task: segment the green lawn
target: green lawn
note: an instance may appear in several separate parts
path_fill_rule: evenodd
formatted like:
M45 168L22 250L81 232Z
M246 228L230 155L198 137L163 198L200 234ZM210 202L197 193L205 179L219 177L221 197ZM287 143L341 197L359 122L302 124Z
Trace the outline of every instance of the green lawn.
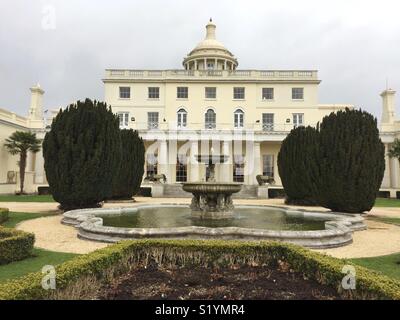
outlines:
M400 207L400 199L395 199L381 198L377 198L374 206L379 207Z
M42 267L46 265L51 265L55 266L73 258L78 255L77 254L57 252L49 251L41 249L35 248L33 252L34 256L23 260L4 265L0 265L0 283L12 279L20 277L29 273L34 272L41 271Z
M400 218L392 217L368 217L368 219L375 221L391 224L397 225L400 226Z
M0 202L55 202L52 196L50 195L0 195Z
M5 222L2 225L6 227L12 228L16 226L19 223L25 220L28 220L42 217L49 216L57 215L60 214L56 212L36 213L15 212L9 212L9 219Z
M383 274L390 277L400 280L400 253L390 255L377 257L367 258L363 258L351 259L352 262L358 265L374 270Z
M33 257L3 265L0 265L0 282L4 282L4 281L22 276L28 273L39 271L46 265L56 265L71 259L76 256L76 254L59 252L49 251L37 248L34 248ZM41 213L9 212L9 218L6 222L2 224L3 226L13 228L20 222L41 217L59 214L55 212Z

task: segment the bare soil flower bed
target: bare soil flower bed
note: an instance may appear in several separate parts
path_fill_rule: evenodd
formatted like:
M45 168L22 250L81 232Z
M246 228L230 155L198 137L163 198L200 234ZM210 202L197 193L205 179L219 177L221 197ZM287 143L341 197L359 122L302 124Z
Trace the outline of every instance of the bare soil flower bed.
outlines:
M138 268L119 278L113 283L102 288L96 298L101 299L116 299L120 300L133 299L176 299L180 300L197 299L255 299L272 300L293 299L328 300L339 299L338 294L332 288L321 285L314 281L305 279L302 274L293 272L284 268L279 268L280 270L257 266L242 266L230 269L226 268L215 269L198 267L187 267L176 269L167 269L155 266L144 268Z

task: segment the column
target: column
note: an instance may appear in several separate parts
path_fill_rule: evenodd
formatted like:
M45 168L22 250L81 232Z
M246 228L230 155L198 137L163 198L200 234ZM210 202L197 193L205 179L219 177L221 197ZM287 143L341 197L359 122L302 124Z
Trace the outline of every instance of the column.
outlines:
M230 146L230 141L223 141L222 146L222 150L221 155L223 155L228 156L228 160L227 162L220 165L220 181L223 182L232 182L232 173L230 169L231 167L231 163L233 163L233 158L232 160L233 155L231 154L229 144Z
M198 69L197 64L197 60L195 60L194 63L194 70L197 70Z
M224 70L227 70L227 60L224 60Z
M207 70L207 61L205 57L204 60L204 70Z
M215 59L215 63L214 70L218 70L218 61L216 57Z
M400 173L399 166L399 161L398 159L393 157L394 158L390 158L390 165L391 187L394 188L399 188L399 171Z
M191 141L190 154L189 170L190 174L189 178L190 182L195 182L200 180L199 175L199 165L195 157L195 156L199 154L198 149L198 141Z
M174 139L168 141L168 173L166 173L168 183L175 183L176 181L176 172L177 152L177 141L178 140Z
M254 166L253 179L252 183L257 185L257 181L256 176L260 174L261 174L261 151L260 142L254 142Z
M34 178L34 182L37 184L41 184L45 183L44 161L42 150L42 148L40 151L35 154L35 164L34 169L35 173Z
M390 167L390 159L388 155L389 145L386 143L384 144L385 148L385 167L384 176L382 181L381 188L390 188L391 186Z
M161 140L160 143L159 147L158 160L158 174L165 174L167 177L168 179L168 150L167 141L165 140Z

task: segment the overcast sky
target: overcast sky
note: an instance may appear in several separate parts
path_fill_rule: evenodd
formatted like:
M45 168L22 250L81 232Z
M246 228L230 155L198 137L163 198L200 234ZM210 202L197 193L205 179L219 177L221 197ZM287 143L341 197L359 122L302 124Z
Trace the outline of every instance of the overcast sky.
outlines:
M160 69L182 68L182 59L204 36L206 23L211 16L217 27L217 38L239 59L239 69L318 69L321 82L319 93L320 103L351 103L381 117L381 99L379 94L386 86L386 78L391 88L400 90L400 0L367 1L363 0L337 0L333 1L303 0L256 1L252 0L148 0L144 1L104 0L0 0L0 106L26 116L30 100L29 87L39 82L45 91L45 108L64 106L75 100L87 97L100 99L104 97L102 79L105 68Z

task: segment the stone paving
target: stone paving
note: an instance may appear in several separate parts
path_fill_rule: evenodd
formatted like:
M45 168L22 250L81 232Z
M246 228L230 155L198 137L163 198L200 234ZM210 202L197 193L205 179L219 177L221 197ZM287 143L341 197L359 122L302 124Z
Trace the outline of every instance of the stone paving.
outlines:
M345 258L368 257L384 255L400 252L400 227L373 221L367 219L368 230L362 231L358 231L353 234L353 243L347 246L338 248L317 250L336 257ZM17 228L23 230L35 233L36 237L36 246L42 248L50 250L66 252L85 253L107 246L107 244L77 239L76 234L76 229L72 227L60 224L61 215L35 219L26 221L20 224ZM47 212L57 210L57 203L6 203L2 202L0 206L9 208L10 211L25 212ZM137 202L133 203L107 203L103 206L110 209L110 207L133 206L149 203L159 204L160 203L189 203L191 199L187 198L180 199L176 198L136 198ZM277 206L286 206L282 199L267 199L263 200L253 199L249 200L243 199L236 199L235 203L239 205L251 204ZM373 208L367 216L381 216L400 217L400 208ZM311 207L291 206L294 208L302 208L312 211L329 211L320 207Z

